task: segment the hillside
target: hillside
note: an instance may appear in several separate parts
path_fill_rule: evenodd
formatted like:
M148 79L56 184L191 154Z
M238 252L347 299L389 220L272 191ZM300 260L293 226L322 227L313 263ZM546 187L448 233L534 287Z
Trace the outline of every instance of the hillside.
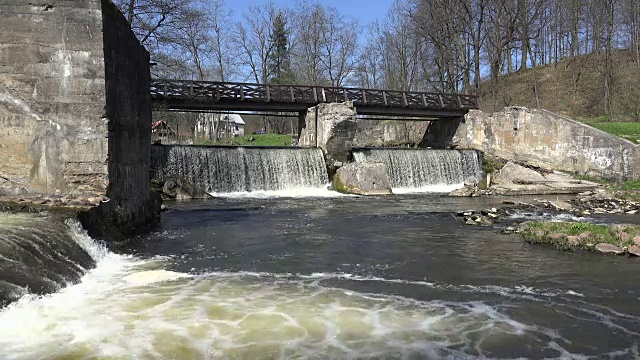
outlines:
M481 83L482 104L481 109L489 113L507 106L522 106L530 108L537 108L534 84L536 84L541 108L558 113L583 122L589 125L640 144L640 67L634 60L633 54L628 51L616 51L612 58L612 69L613 77L611 103L611 116L605 113L605 98L604 81L605 59L604 55L588 55L562 61L557 64L546 65L502 76L498 80L495 99L492 95L491 81L487 80Z
M616 51L612 57L612 116L607 116L605 109L605 88L604 83L605 55L589 55L563 60L558 63L517 72L499 77L495 99L492 95L491 81L487 80L481 84L482 110L491 112L507 106L523 106L533 108L537 107L534 90L534 80L537 85L540 102L540 107L576 119L595 119L610 121L640 121L640 66L634 62L634 55L628 51Z

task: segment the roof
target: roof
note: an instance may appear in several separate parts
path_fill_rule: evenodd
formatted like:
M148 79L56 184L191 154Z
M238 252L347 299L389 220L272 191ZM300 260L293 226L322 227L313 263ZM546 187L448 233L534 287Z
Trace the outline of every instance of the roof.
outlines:
M245 122L240 115L236 114L225 114L222 120L225 121L231 122L240 125L245 125Z

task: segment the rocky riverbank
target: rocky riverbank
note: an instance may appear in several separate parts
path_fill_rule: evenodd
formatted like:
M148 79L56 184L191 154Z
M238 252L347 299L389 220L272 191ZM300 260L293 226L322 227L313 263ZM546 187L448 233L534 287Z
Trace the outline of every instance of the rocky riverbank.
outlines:
M610 217L626 216L623 221L630 221L630 217L640 212L640 202L633 199L640 199L640 193L625 191L612 191L604 189L580 193L573 198L567 197L553 200L545 199L538 199L528 202L505 200L502 206L478 211L470 210L458 212L458 216L468 225L494 227L503 233L519 233L527 243L548 245L556 249L574 251L579 250L592 251L605 254L640 256L640 224L595 224L585 221L590 216L601 217L606 216ZM520 216L525 213L531 216ZM527 220L531 218L537 219L534 221Z

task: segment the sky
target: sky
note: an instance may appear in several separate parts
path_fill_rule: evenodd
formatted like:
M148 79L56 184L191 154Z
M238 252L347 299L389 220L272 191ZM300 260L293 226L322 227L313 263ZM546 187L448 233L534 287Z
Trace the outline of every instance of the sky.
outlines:
M361 24L365 26L369 23L378 19L382 20L386 15L393 3L393 0L319 0L323 5L332 6L338 9L339 12L345 15L359 20ZM243 13L248 6L256 4L260 5L269 2L266 0L226 0L226 6L233 10L235 17ZM300 0L274 0L275 7L293 7Z

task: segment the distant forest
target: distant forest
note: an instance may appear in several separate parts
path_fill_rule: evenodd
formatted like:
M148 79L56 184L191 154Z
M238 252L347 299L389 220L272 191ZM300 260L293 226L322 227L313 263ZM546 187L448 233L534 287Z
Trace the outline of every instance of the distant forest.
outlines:
M615 70L611 56L616 50L625 49L631 52L639 70L633 73L640 81L640 0L397 0L389 10L385 19L369 24L363 24L318 1L302 1L293 8L280 7L273 2L249 7L243 14L232 14L223 0L115 0L157 65L152 68L153 76L201 80L240 81L267 83L315 84L404 90L479 93L483 81L483 91L494 97L499 90L501 76L583 55L596 54L603 60L598 68L606 113L610 112Z

